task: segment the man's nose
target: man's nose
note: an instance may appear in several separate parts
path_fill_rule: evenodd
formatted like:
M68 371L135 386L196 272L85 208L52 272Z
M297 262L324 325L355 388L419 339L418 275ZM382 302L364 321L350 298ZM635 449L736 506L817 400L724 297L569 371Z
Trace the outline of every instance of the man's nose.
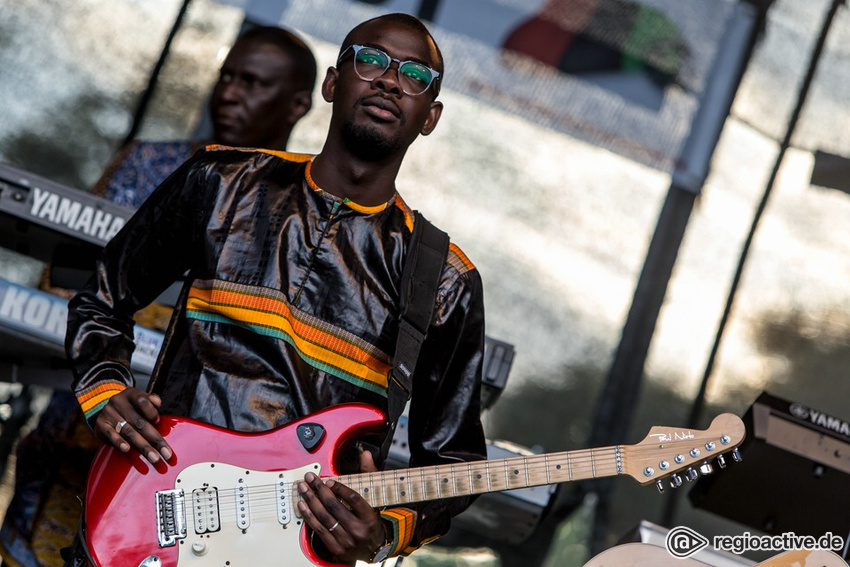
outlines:
M394 95L401 95L403 91L400 84L399 77L399 72L398 63L392 62L383 73L372 81L373 85L378 89Z
M222 101L231 102L237 102L240 100L243 90L238 79L234 79L222 84L220 88L220 92L219 96Z

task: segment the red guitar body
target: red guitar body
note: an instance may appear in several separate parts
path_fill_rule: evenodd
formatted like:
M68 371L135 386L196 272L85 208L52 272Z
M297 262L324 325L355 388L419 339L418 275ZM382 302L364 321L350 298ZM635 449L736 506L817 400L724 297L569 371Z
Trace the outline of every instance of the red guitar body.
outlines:
M158 428L175 452L172 458L153 467L138 454L125 454L110 447L103 447L95 458L89 475L85 506L85 541L96 567L109 567L245 566L272 565L331 565L315 556L309 545L304 522L294 514L285 522L277 523L272 512L273 538L259 537L259 513L252 518L250 527L236 526L233 509L222 506L220 517L221 529L197 537L189 516L188 536L163 546L160 542L160 493L183 487L186 491L186 515L191 516L192 475L186 471L197 470L202 475L209 473L211 481L194 483L199 486L211 485L224 493L227 480L220 473L233 468L242 477L256 471L269 471L252 476L283 477L280 471L291 471L288 487L310 469L320 476L337 476L338 455L343 446L366 432L382 428L385 423L384 415L373 407L360 404L346 404L324 410L275 430L254 434L238 433L185 418L162 416ZM324 428L324 435L317 445L307 450L297 434L298 425L317 424ZM268 540L290 542L266 547ZM223 536L227 528L235 535Z

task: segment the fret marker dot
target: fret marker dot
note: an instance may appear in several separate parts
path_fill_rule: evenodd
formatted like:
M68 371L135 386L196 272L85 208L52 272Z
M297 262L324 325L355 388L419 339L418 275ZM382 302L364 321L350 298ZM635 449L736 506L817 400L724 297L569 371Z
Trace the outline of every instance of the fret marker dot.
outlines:
M561 469L561 465L556 465L556 469Z

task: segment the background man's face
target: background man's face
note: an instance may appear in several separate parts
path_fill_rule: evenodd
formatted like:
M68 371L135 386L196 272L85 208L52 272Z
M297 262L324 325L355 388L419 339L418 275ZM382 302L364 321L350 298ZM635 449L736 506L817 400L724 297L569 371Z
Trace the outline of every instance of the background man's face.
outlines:
M250 41L236 42L221 68L219 79L214 88L210 104L215 142L227 145L249 147L269 147L280 135L281 130L291 128L290 118L293 95L296 91L291 80L292 64L288 55L275 45Z

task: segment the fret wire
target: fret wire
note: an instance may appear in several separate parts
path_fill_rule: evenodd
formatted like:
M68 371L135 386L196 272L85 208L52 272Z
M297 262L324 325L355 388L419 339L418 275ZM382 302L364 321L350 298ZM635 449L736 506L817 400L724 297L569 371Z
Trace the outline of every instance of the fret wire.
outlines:
M456 479L454 471L454 464L450 462L450 472L453 495L453 496L457 496L456 481Z
M550 484L550 471L549 464L548 455L544 455L544 467L546 471L546 474L547 484Z
M420 475L422 487L422 495L421 495L423 500L427 499L426 491L425 489L424 472L424 468L420 470Z
M596 473L593 449L591 449L590 452L590 458L593 478L596 478Z
M488 492L492 492L491 481L489 467L489 461L485 461L485 467L487 482Z
M379 481L381 485L382 501L383 506L387 506L386 489L386 484L385 475L384 471L380 471L380 476Z
M525 472L526 486L530 485L529 484L528 467L528 463L527 459L524 455L523 457Z
M571 481L573 480L573 476L571 460L571 452L568 452L567 455L568 462L568 466L569 480Z
M472 468L471 464L467 464L466 466L467 470L467 477L468 481L469 493L470 495L474 493L474 491L472 479Z
M504 464L505 480L505 486L506 490L510 486L509 479L508 466L507 459L502 460Z

